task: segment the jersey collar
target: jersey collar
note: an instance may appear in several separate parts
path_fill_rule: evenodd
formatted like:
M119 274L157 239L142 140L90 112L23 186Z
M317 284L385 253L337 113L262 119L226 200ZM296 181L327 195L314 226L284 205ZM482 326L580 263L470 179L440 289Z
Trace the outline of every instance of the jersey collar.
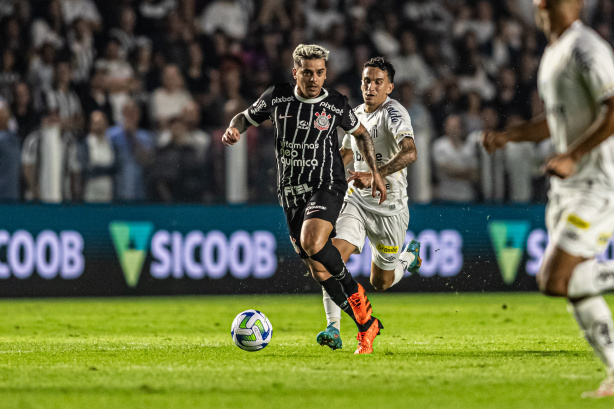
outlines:
M294 94L297 99L301 102L306 103L317 103L321 101L327 97L328 95L328 91L324 88L322 88L323 93L319 96L316 98L311 99L307 99L302 97L298 94L298 88L295 84L294 90Z
M378 107L375 111L371 112L370 113L366 111L366 106L363 102L362 107L363 112L367 115L372 115L376 113L381 110L384 105L388 102L389 102L391 98L388 95L386 98Z

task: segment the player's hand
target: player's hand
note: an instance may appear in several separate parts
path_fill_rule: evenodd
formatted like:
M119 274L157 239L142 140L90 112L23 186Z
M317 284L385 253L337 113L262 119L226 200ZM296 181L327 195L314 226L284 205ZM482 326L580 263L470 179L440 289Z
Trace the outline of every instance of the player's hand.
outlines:
M548 159L541 169L543 173L549 175L558 177L562 179L565 179L575 174L577 169L576 163L573 159L570 154L566 153L558 154L553 156Z
M377 197L377 193L379 190L380 199L378 204L382 204L387 198L386 185L382 177L379 173L373 175L371 183L372 197Z
M235 144L236 143L240 140L240 134L237 129L238 128L230 127L228 128L227 128L222 138L222 143L223 141L224 145L230 146Z
M496 150L504 147L508 140L508 136L507 132L503 132L491 131L488 130L482 133L482 144L488 153L492 153Z
M369 172L359 172L348 170L351 176L347 180L348 183L354 181L354 187L363 189L371 187L372 179L372 174Z

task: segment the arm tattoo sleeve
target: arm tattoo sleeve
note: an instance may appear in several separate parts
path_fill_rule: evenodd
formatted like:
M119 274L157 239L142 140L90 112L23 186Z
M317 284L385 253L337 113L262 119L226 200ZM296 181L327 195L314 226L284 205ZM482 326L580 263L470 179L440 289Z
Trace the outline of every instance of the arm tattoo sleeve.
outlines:
M376 162L373 142L371 137L368 131L363 128L365 130L361 131L360 130L353 134L355 138L357 145L367 164L372 173L379 172Z
M250 125L245 116L243 112L241 112L235 116L231 121L229 127L233 127L237 129L240 134L244 133Z
M405 168L410 164L416 161L417 157L417 153L414 144L410 142L412 140L405 138L401 143L401 151L396 155L392 158L385 164L380 167L380 172L383 178L401 170Z

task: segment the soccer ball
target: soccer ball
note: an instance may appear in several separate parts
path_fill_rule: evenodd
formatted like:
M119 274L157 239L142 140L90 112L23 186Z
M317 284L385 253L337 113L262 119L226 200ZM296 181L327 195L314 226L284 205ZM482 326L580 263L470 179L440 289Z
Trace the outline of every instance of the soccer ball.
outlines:
M252 309L241 312L237 315L234 320L231 327L231 333L233 340L238 347L246 351L257 351L266 347L271 340L273 329L269 320L262 312Z

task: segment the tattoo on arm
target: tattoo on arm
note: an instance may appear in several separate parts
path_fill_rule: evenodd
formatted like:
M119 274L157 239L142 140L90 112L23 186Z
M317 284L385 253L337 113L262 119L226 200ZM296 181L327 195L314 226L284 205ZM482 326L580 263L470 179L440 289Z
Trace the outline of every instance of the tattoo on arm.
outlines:
M245 116L243 112L241 112L235 116L231 121L229 127L233 127L237 129L240 134L244 133L250 125Z
M353 135L355 138L357 145L367 164L372 173L377 170L379 174L375 157L374 147L372 139L368 131L362 125Z
M380 172L383 178L401 170L405 168L410 164L416 161L417 157L417 153L414 141L410 138L405 138L400 142L401 147L401 151L386 163L380 167Z

